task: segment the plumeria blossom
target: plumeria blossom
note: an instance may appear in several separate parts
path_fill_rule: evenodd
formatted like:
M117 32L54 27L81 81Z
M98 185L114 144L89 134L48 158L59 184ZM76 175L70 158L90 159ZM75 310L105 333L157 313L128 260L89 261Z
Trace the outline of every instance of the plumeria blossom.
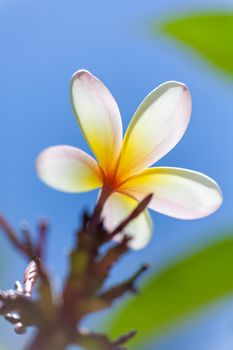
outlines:
M222 204L222 196L220 188L215 181L201 173L185 169L169 167L149 167L154 163L158 161L174 147L182 137L189 123L192 103L189 90L184 84L173 81L166 82L155 89L145 98L136 111L123 138L121 116L116 101L103 83L86 70L80 70L73 75L71 83L71 96L75 115L84 136L97 160L78 148L65 145L51 147L43 151L37 159L37 170L40 178L48 185L58 190L73 193L102 188L101 193L105 193L105 203L103 211L106 227L110 230L114 229L137 205L147 195L153 192L153 197L149 205L149 209L180 219L195 219L207 216L215 211ZM147 208L124 231L132 237L131 245L135 250L144 247L151 238L152 224Z

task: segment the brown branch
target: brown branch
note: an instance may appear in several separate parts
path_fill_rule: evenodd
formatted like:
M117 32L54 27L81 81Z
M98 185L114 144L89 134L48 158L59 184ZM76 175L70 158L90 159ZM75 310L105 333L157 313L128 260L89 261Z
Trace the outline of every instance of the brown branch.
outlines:
M32 238L31 240L31 235L28 223L26 221L22 221L20 224L20 228L22 235L23 239L22 241L22 245L23 245L25 250L30 257L34 256L33 245Z
M49 228L48 221L46 220L41 220L38 225L38 240L36 250L36 255L42 260L44 259L46 246L47 241L48 229Z
M121 346L123 345L136 335L136 331L133 331L125 335L114 341L111 341L107 336L103 334L93 333L86 331L79 330L76 335L74 342L78 345L83 347L88 350L126 350L126 348Z
M30 232L28 227L25 223L21 224L21 230L23 238L22 240L19 239L17 234L7 221L3 216L0 216L0 227L7 238L10 242L20 253L24 255L30 260L35 260L39 257L38 254L38 247L35 245L33 243Z
M3 216L0 216L0 227L5 234L6 236L15 248L20 251L26 254L25 249L23 245L18 238L17 235L14 230L6 220Z
M107 187L103 187L100 193L100 195L95 207L92 215L90 218L88 225L88 231L93 234L94 233L95 233L97 225L98 225L101 220L101 214L105 203L111 194L113 190Z
M132 331L130 332L126 334L125 334L113 342L114 345L120 345L124 344L133 338L137 333L137 331Z
M101 282L103 282L108 276L108 274L112 266L117 263L118 260L125 254L129 251L129 247L128 243L131 241L131 237L123 236L123 239L108 250L105 254L93 267L93 275Z
M109 289L101 294L100 294L99 298L102 300L106 301L110 305L118 298L123 296L125 293L130 292L136 293L137 291L135 284L136 280L150 267L146 264L144 264L131 278L120 284Z
M20 282L16 282L14 290L0 292L0 312L9 323L13 324L17 333L23 334L29 326L35 326L38 331L26 350L63 350L72 344L77 344L88 350L125 350L124 344L135 335L135 331L125 335L114 341L110 340L106 335L101 334L81 332L79 328L80 322L90 313L110 307L114 301L128 292L136 292L135 282L149 266L144 265L128 280L103 292L104 284L111 269L129 249L129 243L131 239L122 232L128 224L144 211L153 195L147 196L113 232L108 232L104 226L104 222L101 216L103 206L111 192L107 189L103 189L96 206L94 212L91 216L84 214L81 228L77 233L77 239L74 247L70 255L70 266L67 280L59 296L54 297L49 276L42 260L44 255L47 238L48 226L47 222L43 221L39 223L36 242L33 241L28 225L21 225L22 241L5 219L0 216L0 227L14 247L31 261L25 270L23 287ZM112 245L108 245L106 249L101 248L119 233L122 234L122 239ZM37 285L38 291L35 299L33 290Z
M137 206L128 217L124 220L116 227L112 233L110 233L109 240L116 236L116 235L124 230L126 226L128 226L130 222L137 218L146 208L150 202L153 196L153 194L150 194L144 198Z

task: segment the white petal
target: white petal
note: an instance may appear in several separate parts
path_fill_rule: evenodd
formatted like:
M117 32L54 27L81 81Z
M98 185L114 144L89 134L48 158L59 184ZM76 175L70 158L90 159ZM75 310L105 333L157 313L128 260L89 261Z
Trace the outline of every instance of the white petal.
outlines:
M112 95L103 83L86 70L80 70L74 74L71 83L71 96L74 109L77 120L86 139L89 145L96 157L99 163L106 173L112 170L119 155L122 143L122 126L120 113L116 102Z
M176 82L166 82L150 93L141 104L135 114L129 126L123 141L123 147L119 166L118 175L121 178L127 178L140 172L157 161L172 149L179 141L183 135L188 125L191 114L191 97L188 89L184 84Z
M132 196L138 200L140 200L150 193L155 194L149 204L150 208L158 212L180 219L195 219L207 216L217 210L220 206L223 200L221 190L215 181L201 173L196 172L189 170L177 168L161 167L156 168L151 168L146 170L142 173L132 178L125 183L120 190L125 193Z
M38 174L41 180L49 186L61 191L73 193L87 191L101 187L103 182L101 171L96 161L86 153L74 147L68 146L53 146L55 147L50 147L41 152L37 159L36 166Z
M107 201L104 207L103 214L105 224L107 229L111 231L116 228L118 224L124 220L135 208L138 204L137 201L125 195L118 193L113 193ZM147 245L150 240L152 231L152 223L151 219L147 210L145 210L125 228L124 233L132 236L132 240L129 245L134 249L141 249Z

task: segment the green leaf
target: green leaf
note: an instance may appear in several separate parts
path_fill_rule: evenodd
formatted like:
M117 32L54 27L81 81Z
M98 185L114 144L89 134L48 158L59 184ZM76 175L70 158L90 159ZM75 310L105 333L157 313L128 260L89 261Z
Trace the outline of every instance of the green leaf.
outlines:
M223 238L221 241L215 242L201 250L191 254L175 262L171 265L158 273L155 274L137 296L133 298L121 308L116 313L108 322L110 333L115 337L130 330L134 329L138 330L138 334L132 342L133 349L142 349L145 344L180 321L184 320L189 314L204 307L209 304L216 301L233 292L233 236Z
M233 74L233 12L205 12L205 13L185 15L184 17L176 18L164 22L161 26L162 32L186 44L200 54L217 67L229 73Z

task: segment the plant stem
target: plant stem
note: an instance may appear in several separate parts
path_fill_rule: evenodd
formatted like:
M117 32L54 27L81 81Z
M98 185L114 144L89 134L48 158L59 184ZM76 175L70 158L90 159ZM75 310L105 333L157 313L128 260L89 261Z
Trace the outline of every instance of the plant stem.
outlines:
M112 193L112 189L106 186L105 185L102 189L96 205L92 216L91 217L88 229L91 232L93 232L100 221L101 217L101 215L104 205L109 197Z

